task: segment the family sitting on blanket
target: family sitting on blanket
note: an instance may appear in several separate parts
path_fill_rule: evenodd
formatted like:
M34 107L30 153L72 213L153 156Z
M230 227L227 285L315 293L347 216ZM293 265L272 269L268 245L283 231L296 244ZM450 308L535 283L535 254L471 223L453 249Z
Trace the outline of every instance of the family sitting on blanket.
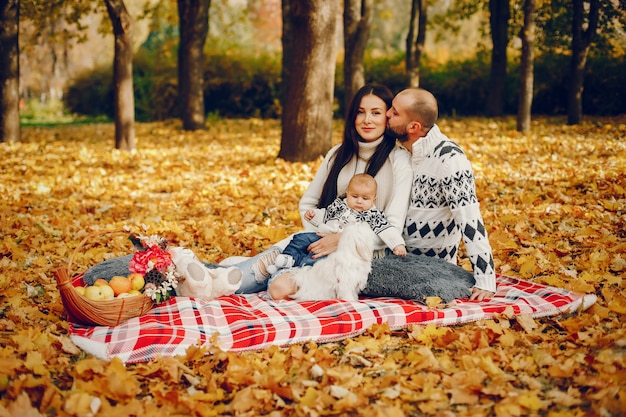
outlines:
M328 210L337 197L346 193L351 178L358 173L366 173L375 179L378 185L376 196L377 207L385 213L389 225L402 234L409 255L424 255L441 259L456 264L461 238L472 265L475 283L468 298L479 301L493 296L496 289L496 278L492 253L476 194L474 177L470 162L460 147L441 132L436 124L438 107L435 97L425 89L413 88L403 90L394 97L387 87L379 85L366 85L355 94L348 109L342 143L329 151L300 201L299 209L304 219L308 210L323 209ZM237 293L251 293L267 289L273 299L288 298L297 292L293 268L273 270L277 257L290 242L286 239L260 254L235 265L243 272L242 284ZM303 221L305 231L318 233L319 238L306 247L314 260L335 252L341 233L320 233L308 221ZM383 260L393 256L379 234L375 238L372 274L376 275L378 268L385 268Z
M413 88L403 90L394 97L389 88L379 85L366 85L355 94L348 109L342 142L329 151L300 201L299 209L303 218L304 232L314 232L320 237L305 248L314 260L336 252L341 233L322 232L307 220L307 211L317 209L334 210L333 201L346 193L351 179L357 174L366 174L374 178L376 183L376 208L385 214L390 230L402 235L407 254L403 257L399 239L386 245L383 239L389 232L373 234L372 259L363 261L372 267L365 286L360 293L369 297L392 297L422 301L427 297L438 296L447 302L460 297L479 301L493 297L496 290L496 277L491 249L476 194L474 177L470 162L460 147L441 132L436 124L438 107L435 97L425 89ZM276 260L292 239L288 237L257 256L243 260L239 257L228 258L218 265L203 263L212 272L200 275L197 285L204 285L205 280L225 274L236 281L229 284L239 285L238 294L249 294L266 290L270 297L276 300L294 297L298 290L298 268L277 268ZM91 282L104 273L121 274L128 270L129 256L103 261L84 274L84 282ZM466 253L472 265L473 274L458 266L457 259L461 239L465 245ZM239 269L240 274L218 269L223 267ZM181 290L178 295L190 295ZM205 296L214 299L214 293Z

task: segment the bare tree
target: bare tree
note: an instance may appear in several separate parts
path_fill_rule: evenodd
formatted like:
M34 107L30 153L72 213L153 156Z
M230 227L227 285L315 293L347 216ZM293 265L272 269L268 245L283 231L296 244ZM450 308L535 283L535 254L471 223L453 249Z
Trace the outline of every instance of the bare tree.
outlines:
M180 44L178 54L178 68L179 98L181 106L181 116L184 130L189 130L205 129L205 119L203 59L203 50L209 28L208 18L211 0L178 0Z
M584 85L584 73L589 50L597 29L599 18L600 0L572 0L573 11L572 28L572 57L570 67L570 86L568 94L568 125L580 124L582 117L582 97ZM589 11L585 20L585 10ZM585 3L588 3L588 7L585 7ZM582 28L586 25L586 29Z
M336 52L337 16L340 10L339 0L282 0L283 12L283 41L282 76L282 127L281 148L278 156L289 161L310 161L326 153L331 146L332 132L334 78L336 65Z
M520 65L519 94L517 120L517 130L521 132L529 132L531 123L531 111L533 98L534 82L534 53L535 31L536 0L524 0L524 21L523 26L520 31L520 35L522 46Z
M0 142L16 142L20 140L19 95L19 48L18 44L19 12L19 0L0 0L0 121Z
M113 67L114 89L115 127L115 148L128 151L136 149L135 127L134 100L132 66L132 60L133 54L132 45L133 23L131 17L126 8L123 0L105 0L106 7L112 24L115 41L115 50Z
M504 103L506 87L507 61L508 30L510 14L510 6L508 0L489 0L490 21L491 37L493 45L491 58L490 81L487 100L486 109L487 116L501 116L504 111Z
M365 84L365 73L363 61L366 48L369 38L373 8L373 0L345 0L343 17L344 27L344 89L345 93L344 102L344 108L347 108L352 97L357 90Z
M411 87L419 87L420 81L420 65L421 57L424 47L426 35L427 17L427 0L412 0L411 14L410 18L409 31L406 40L406 69L408 85Z

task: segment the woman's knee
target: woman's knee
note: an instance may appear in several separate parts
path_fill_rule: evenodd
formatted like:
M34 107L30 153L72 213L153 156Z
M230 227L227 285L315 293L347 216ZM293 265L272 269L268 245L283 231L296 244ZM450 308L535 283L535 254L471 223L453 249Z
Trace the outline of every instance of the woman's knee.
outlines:
M285 299L294 294L297 290L289 272L282 274L272 280L268 287L268 292L271 298L275 300L281 300Z

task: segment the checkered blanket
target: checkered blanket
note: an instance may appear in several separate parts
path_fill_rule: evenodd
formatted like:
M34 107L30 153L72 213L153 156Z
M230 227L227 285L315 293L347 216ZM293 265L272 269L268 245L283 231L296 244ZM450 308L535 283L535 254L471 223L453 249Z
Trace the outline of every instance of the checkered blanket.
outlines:
M589 308L598 299L592 294L584 295L557 288L498 275L496 296L487 302L459 300L445 308L432 309L420 303L392 298L363 298L357 301L330 300L310 302L272 301L265 298L264 293L228 296L209 301L184 297L174 297L143 316L131 319L115 327L70 325L70 336L77 346L98 357L106 359L117 357L127 363L145 362L158 357L183 355L188 347L214 344L223 350L239 351L263 349L272 345L285 345L311 341L320 343L340 340L363 333L372 325L386 322L393 331L415 324L455 325L493 317L508 309L514 314L527 313L536 318Z

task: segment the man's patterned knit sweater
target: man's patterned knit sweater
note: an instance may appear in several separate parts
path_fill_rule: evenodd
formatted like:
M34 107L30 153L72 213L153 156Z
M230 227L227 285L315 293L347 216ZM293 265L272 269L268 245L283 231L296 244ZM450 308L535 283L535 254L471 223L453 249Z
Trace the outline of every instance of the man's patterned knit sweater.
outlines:
M426 136L417 140L412 146L412 161L414 177L410 203L404 229L404 237L408 252L436 256L456 264L461 237L464 242L468 256L472 264L477 288L495 292L496 284L493 256L480 210L475 188L475 182L471 165L467 157L459 146L441 133L436 124Z

